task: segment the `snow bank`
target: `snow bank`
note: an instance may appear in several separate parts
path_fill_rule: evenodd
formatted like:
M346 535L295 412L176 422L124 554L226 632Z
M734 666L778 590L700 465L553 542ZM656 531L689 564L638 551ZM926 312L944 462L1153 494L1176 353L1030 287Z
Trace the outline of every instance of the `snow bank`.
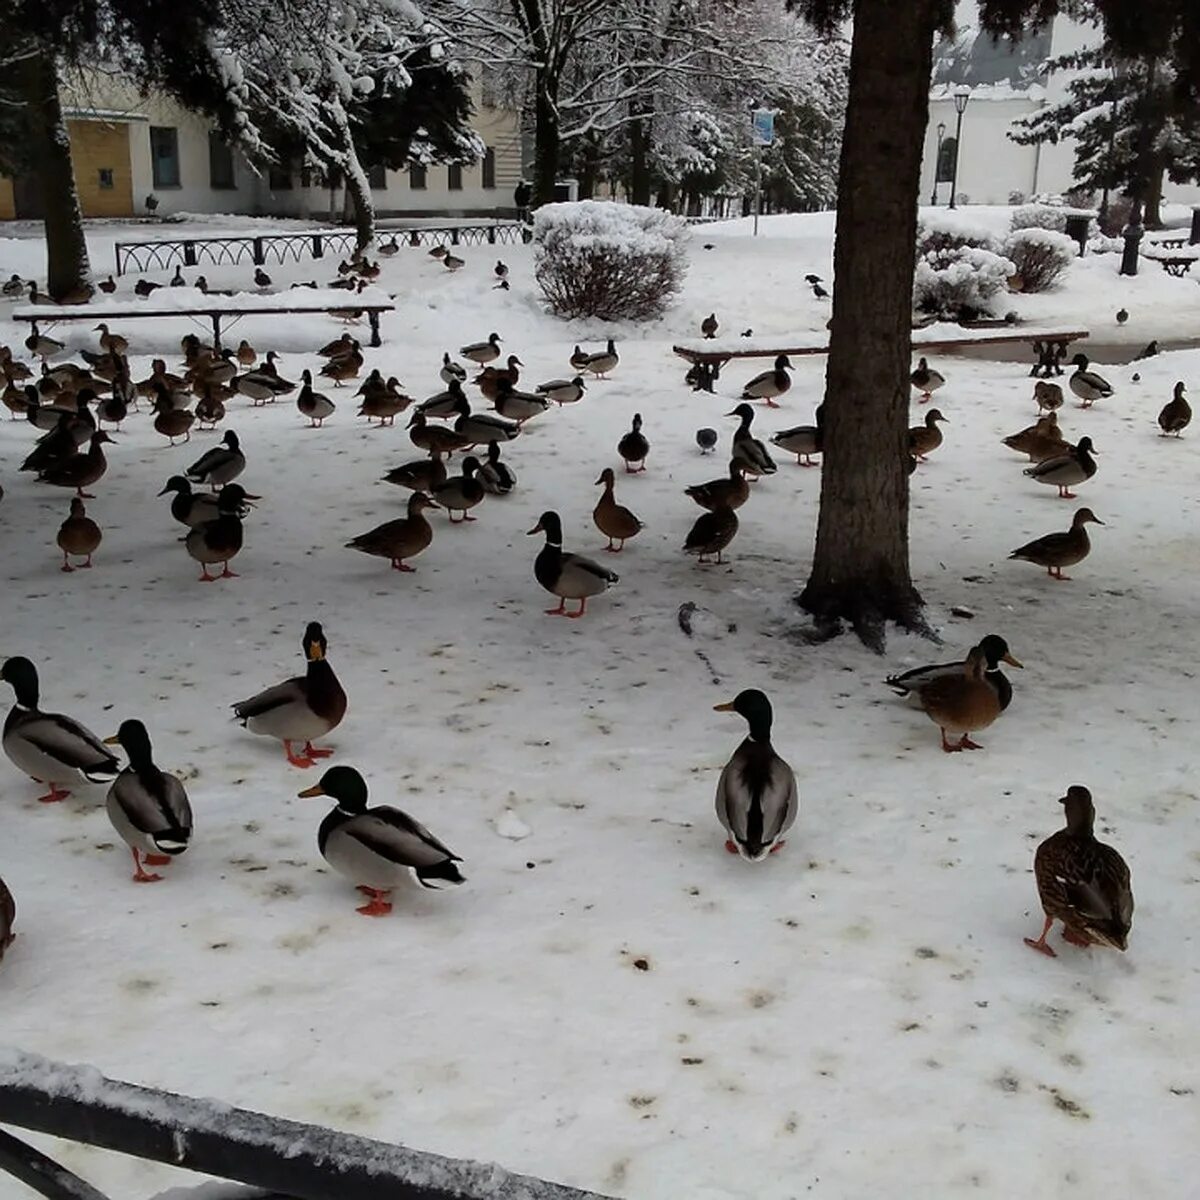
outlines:
M53 304L19 305L13 309L13 319L35 319L47 322L58 320L80 320L134 313L138 316L164 316L190 312L251 313L285 308L301 312L325 312L331 309L377 306L389 309L394 307L392 298L380 289L369 287L360 292L329 288L322 289L296 288L265 292L206 293L191 287L162 287L143 299L133 294L105 296L83 305L63 306Z

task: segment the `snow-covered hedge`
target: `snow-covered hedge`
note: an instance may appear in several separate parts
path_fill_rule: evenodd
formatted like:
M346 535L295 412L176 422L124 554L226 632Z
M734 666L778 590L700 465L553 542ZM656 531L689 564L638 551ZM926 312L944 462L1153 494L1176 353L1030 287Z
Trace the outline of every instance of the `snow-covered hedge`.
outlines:
M1013 263L999 253L1000 246L987 228L955 215L951 217L944 213L932 213L922 217L918 230L917 260L914 281L914 304L918 311L933 314L948 320L973 319L990 314L990 301L1004 289L1015 269Z
M605 319L647 320L660 316L682 286L687 266L685 247L689 232L686 222L661 209L610 202L592 200L544 205L534 213L535 276L553 312L563 318L594 317Z
M1060 206L1034 203L1016 207L1011 218L1011 227L1013 231L1035 228L1047 229L1061 233L1065 230L1067 211Z
M1019 228L1009 235L1004 244L1003 253L1015 265L1015 274L1020 278L1020 290L1027 292L1044 292L1056 283L1078 253L1078 244L1065 234L1046 228Z

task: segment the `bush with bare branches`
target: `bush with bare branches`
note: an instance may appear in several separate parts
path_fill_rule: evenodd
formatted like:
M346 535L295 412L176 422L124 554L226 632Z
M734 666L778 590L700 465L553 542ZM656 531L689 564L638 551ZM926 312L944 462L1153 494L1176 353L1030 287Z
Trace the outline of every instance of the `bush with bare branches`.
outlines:
M1004 254L1015 266L1015 275L1020 281L1020 290L1027 292L1042 292L1050 289L1067 269L1077 254L1078 247L1074 240L1063 233L1045 228L1022 228L1010 233L1004 245Z
M540 206L534 215L535 275L553 313L564 318L593 317L602 319L649 320L661 316L682 285L687 266L685 247L689 232L686 222L660 209L601 201L584 201Z

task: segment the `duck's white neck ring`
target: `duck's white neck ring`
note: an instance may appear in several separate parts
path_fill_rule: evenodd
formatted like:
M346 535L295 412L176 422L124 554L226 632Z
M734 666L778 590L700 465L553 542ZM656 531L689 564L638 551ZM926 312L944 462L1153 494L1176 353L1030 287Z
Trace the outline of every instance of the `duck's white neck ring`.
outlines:
M562 546L561 542L552 541L548 539L546 543L547 546L553 548L561 550Z

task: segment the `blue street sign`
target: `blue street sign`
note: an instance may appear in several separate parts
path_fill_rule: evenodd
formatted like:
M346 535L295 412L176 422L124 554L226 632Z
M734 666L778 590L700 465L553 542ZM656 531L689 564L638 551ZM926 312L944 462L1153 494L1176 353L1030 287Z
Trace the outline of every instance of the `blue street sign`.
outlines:
M752 143L759 146L768 146L774 143L774 121L775 115L774 110L758 109L753 111L752 118Z

